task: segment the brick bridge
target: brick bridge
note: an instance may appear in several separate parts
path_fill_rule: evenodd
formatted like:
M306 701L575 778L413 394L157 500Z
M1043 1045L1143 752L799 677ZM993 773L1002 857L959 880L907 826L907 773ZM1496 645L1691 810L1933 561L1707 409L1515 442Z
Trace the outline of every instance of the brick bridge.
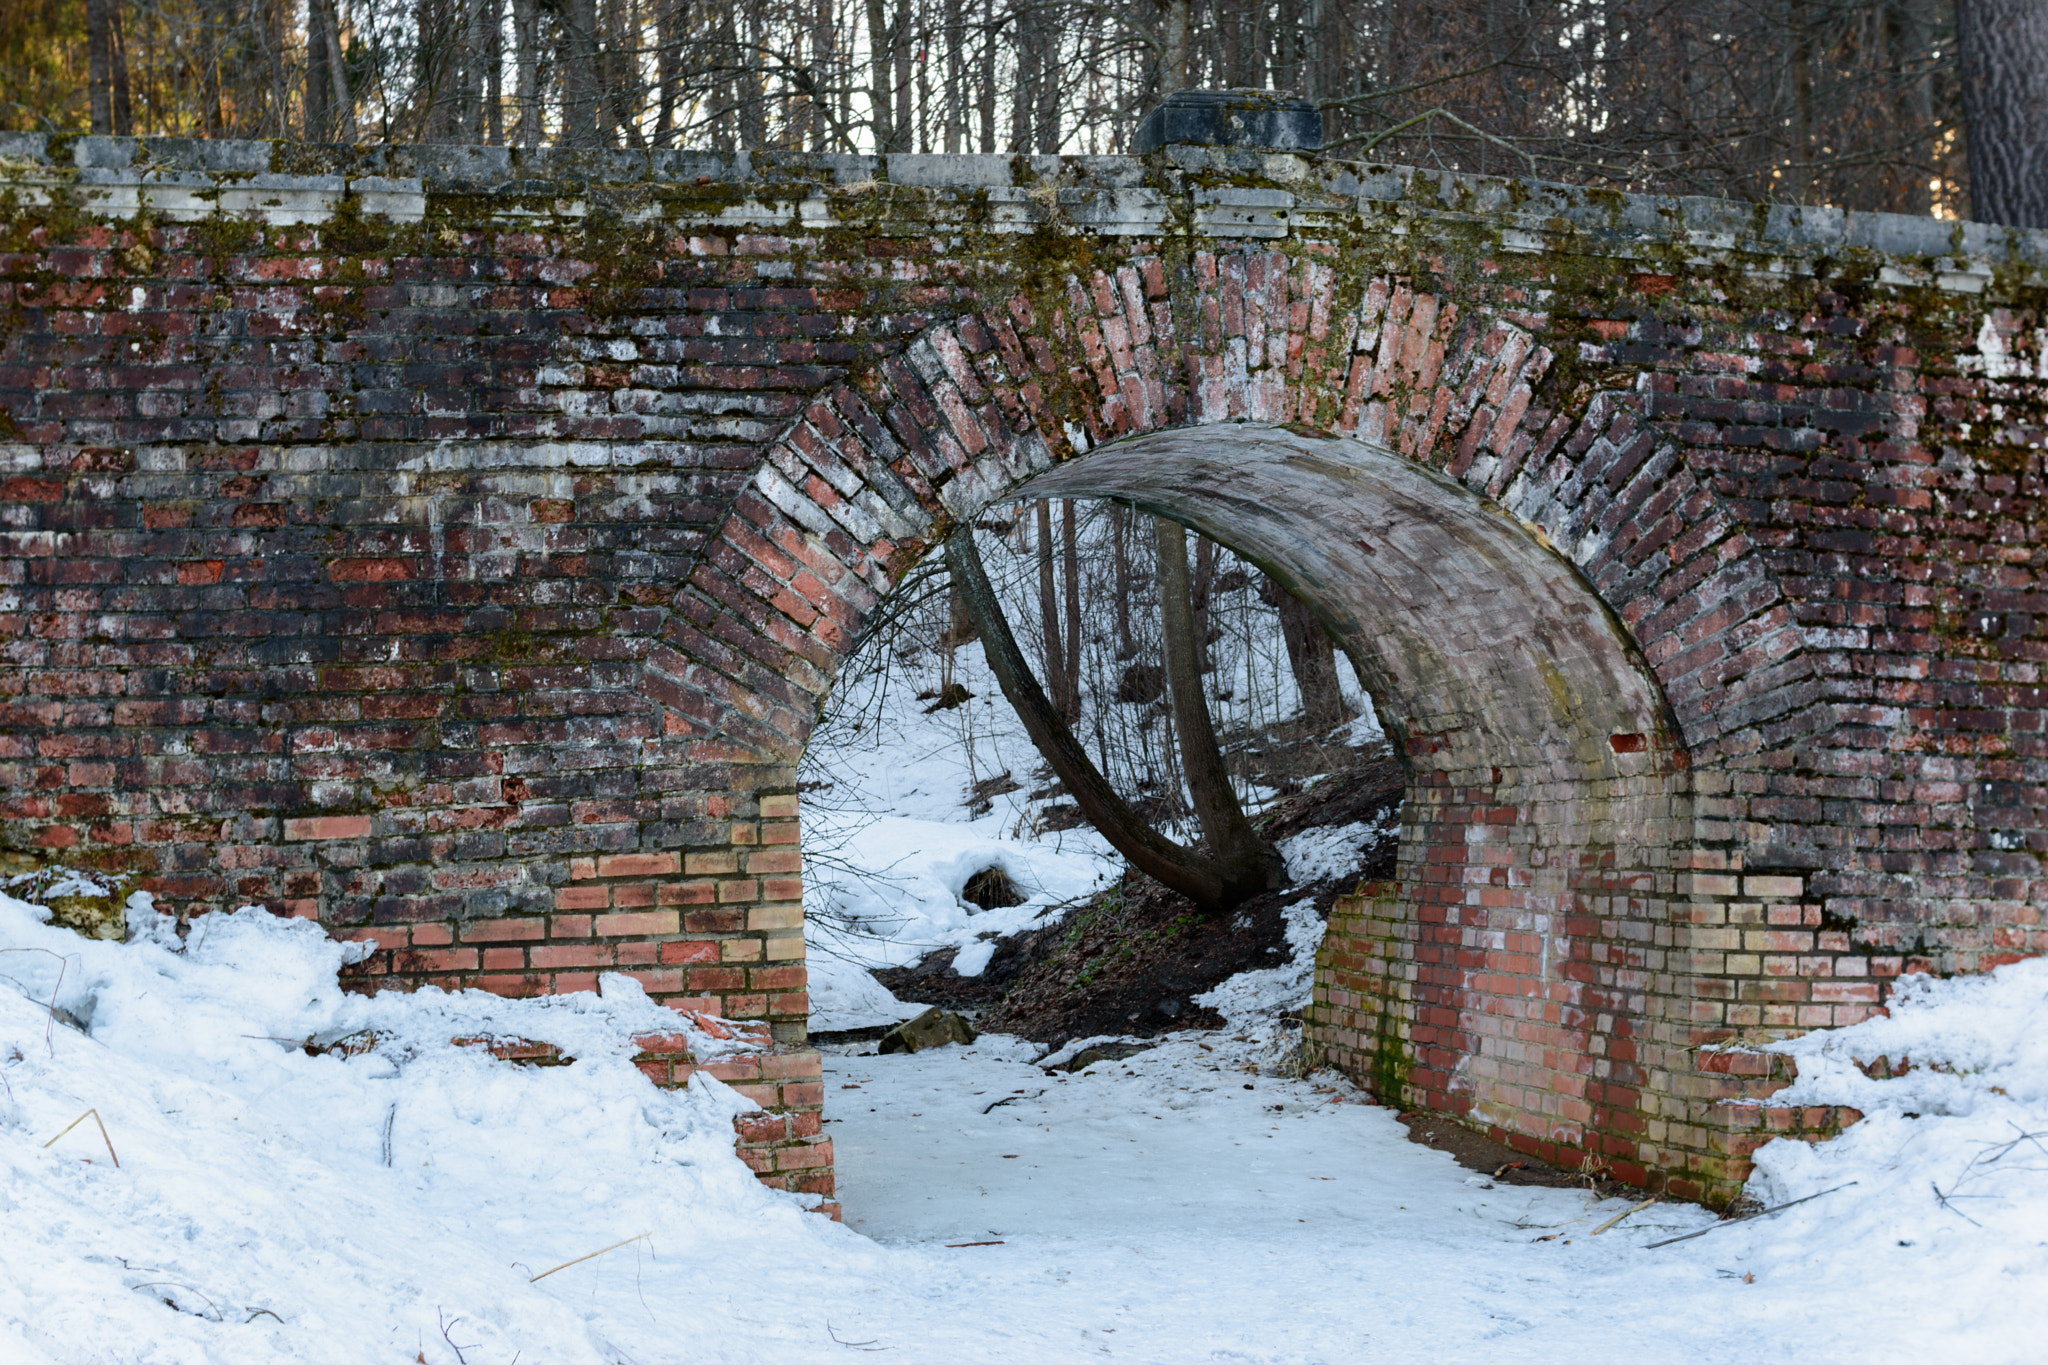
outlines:
M1972 971L2043 949L2044 692L2042 238L1936 221L1604 194L1248 151L1175 147L1143 159L512 152L0 137L0 425L4 835L12 864L124 871L184 912L259 902L380 943L364 978L528 992L587 988L614 969L679 1005L769 1024L780 1050L740 1080L785 1118L749 1155L776 1184L830 1191L815 1054L807 1051L795 764L837 667L882 596L955 522L1016 494L1117 497L1182 520L1256 559L1314 603L1354 657L1410 770L1398 879L1342 901L1319 963L1312 1042L1387 1099L1449 1111L1525 1147L1695 1197L1725 1198L1772 1119L1742 1101L1775 1084L1740 1044L1867 1015L1902 970Z

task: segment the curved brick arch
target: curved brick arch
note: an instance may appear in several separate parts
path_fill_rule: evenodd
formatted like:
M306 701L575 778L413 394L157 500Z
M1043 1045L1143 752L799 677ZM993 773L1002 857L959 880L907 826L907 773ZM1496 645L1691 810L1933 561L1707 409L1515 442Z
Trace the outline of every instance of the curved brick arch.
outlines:
M1687 1163L1641 1140L1671 1106L1651 1077L1699 1034L1686 1020L1694 993L1718 986L1679 978L1695 868L1727 865L1695 826L1690 770L1763 715L1782 725L1812 677L1774 575L1668 439L1644 422L1641 392L1607 390L1549 407L1542 317L1371 278L1347 298L1328 260L1249 249L1171 263L1153 255L928 328L897 355L816 397L775 443L693 575L667 649L649 659L648 689L706 743L778 768L794 762L837 664L882 596L949 526L1027 488L1123 497L1172 513L1276 568L1341 628L1389 707L1389 729L1406 747L1412 773L1400 879L1336 919L1320 976L1316 1036L1328 1058L1398 1097L1457 1112L1556 1155L1584 1151L1638 1178ZM1198 453L1265 442L1313 464L1316 432L1413 475L1405 509L1389 516L1386 482L1360 501L1350 543L1473 517L1494 522L1488 564L1516 598L1559 556L1579 570L1540 604L1524 596L1503 612L1531 634L1578 629L1602 663L1574 678L1545 659L1456 683L1444 660L1494 657L1503 636L1441 641L1348 599L1332 582L1367 583L1425 615L1480 579L1453 571L1450 541L1414 557L1443 571L1431 586L1389 590L1370 556L1300 558L1249 535L1247 519L1185 495ZM1300 514L1356 494L1297 472L1262 489ZM1370 646L1392 639L1403 657L1374 662Z

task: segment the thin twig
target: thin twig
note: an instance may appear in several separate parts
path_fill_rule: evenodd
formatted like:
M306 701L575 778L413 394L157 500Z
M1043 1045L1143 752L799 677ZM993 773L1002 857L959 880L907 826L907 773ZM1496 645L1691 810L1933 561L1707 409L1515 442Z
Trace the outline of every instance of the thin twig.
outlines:
M1358 154L1363 158L1382 142L1418 124L1440 118L1445 119L1484 141L1494 144L1523 158L1531 175L1537 171L1537 157L1525 149L1488 132L1442 108L1432 108L1381 131L1361 139L1345 139L1341 142L1329 144L1330 149L1354 141L1363 141Z
M652 1234L644 1232L552 1268L532 1277L528 1283L536 1282L562 1270L604 1254L610 1251L641 1240Z
M1 948L0 952L42 952L57 959L59 966L59 972L46 1008L46 1047L54 1058L54 1024L57 1019L57 999L68 964L68 958L49 949L39 947Z
M1951 1204L1951 1198L1964 1196L1957 1196L1945 1195L1934 1182L1930 1181L1930 1187L1935 1195L1940 1206L1975 1226L1981 1228L1982 1224Z
M445 1341L455 1353L459 1365L466 1365L466 1359L463 1348L454 1343L450 1334L452 1327L461 1321L460 1317L450 1320L445 1317L445 1311L437 1309L437 1316L440 1320L440 1329ZM473 1343L470 1349L474 1349L477 1343Z
M1722 1220L1697 1231L1646 1245L1645 1249L1654 1249L1697 1238L1720 1228L1769 1216L1804 1203L1855 1185L1860 1182L1851 1181L1844 1184L1770 1208L1744 1218L1734 1218Z
M116 1168L120 1169L120 1163L112 1145L103 1121L94 1107L80 1115L42 1146L47 1149L90 1116L100 1130L110 1156L113 1160Z
M180 1282L161 1281L157 1282L146 1282L129 1287L138 1291L149 1287L167 1286L185 1289L205 1300L215 1313L215 1320L225 1322L224 1315L211 1298L192 1286Z
M863 1342L850 1342L837 1337L836 1332L828 1320L827 1325L828 1334L836 1343L848 1348L870 1351L876 1351L885 1350L890 1348L876 1344L878 1339L873 1339Z
M1660 1196L1652 1196L1614 1215L1592 1230L1589 1236L1598 1236L1630 1216L1659 1202Z

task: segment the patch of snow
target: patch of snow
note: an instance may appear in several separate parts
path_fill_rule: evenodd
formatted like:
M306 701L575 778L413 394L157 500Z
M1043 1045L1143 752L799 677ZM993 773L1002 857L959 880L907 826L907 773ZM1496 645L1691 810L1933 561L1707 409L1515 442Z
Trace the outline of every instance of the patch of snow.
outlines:
M698 1055L712 1058L756 1045L703 1032L620 975L602 977L601 990L528 1001L429 989L367 997L342 993L335 975L351 953L312 924L251 909L196 918L187 938L102 943L50 927L32 905L0 899L0 1348L0 1359L75 1362L357 1362L382 1358L454 1363L441 1323L474 1362L528 1358L593 1365L658 1358L693 1321L722 1317L731 1285L766 1281L774 1264L833 1258L843 1272L863 1264L862 1243L758 1182L734 1154L730 1118L753 1107L733 1090L700 1074L686 1091L659 1091L633 1066L634 1034L689 1032ZM552 1042L575 1060L567 1066L516 1068L453 1039L488 1035ZM543 1280L540 1273L629 1237L630 1245ZM345 1037L366 1051L307 1052Z
M1092 1046L1138 1044L1149 1045L1157 1043L1157 1039L1131 1035L1095 1035L1069 1041L1054 1051L1037 1058L1034 1065L1046 1070L1062 1068L1076 1056Z
M1121 872L1121 865L1092 831L1039 841L1003 837L992 820L963 823L895 816L850 821L828 812L813 819L804 836L833 848L832 860L809 863L805 887L807 936L824 953L868 967L908 965L939 946L972 947L983 933L1012 934L1038 926L1046 917L1104 887ZM984 910L961 899L967 880L988 867L1000 867L1026 898L1020 905Z
M1354 822L1339 826L1315 827L1278 842L1290 879L1298 886L1330 881L1354 872L1358 866L1365 850L1399 828L1400 814L1397 807L1377 822Z
M953 960L952 966L957 975L968 978L979 977L987 967L999 945L997 940L990 939L973 942L958 950Z
M1911 976L1900 981L1886 1016L1841 1029L1816 1031L1769 1047L1797 1059L1798 1080L1771 1100L1774 1105L1848 1105L1866 1115L1833 1140L1817 1143L1779 1139L1758 1150L1751 1190L1768 1207L1819 1196L1738 1235L1754 1261L1783 1274L1824 1247L1832 1278L1896 1285L1910 1276L1918 1291L1959 1304L1981 1303L1994 1286L2035 1297L2037 1328L2048 1330L2048 1203L2048 960L2038 958L1997 968L1989 975L1945 980ZM1865 1072L1893 1070L1889 1080Z
M811 1012L808 1025L814 1034L892 1026L923 1011L925 1004L902 1001L879 982L867 968L845 958L814 948L807 960Z
M1266 1027L1280 1011L1299 1009L1311 1000L1315 957L1325 931L1325 920L1318 914L1312 897L1304 896L1282 907L1286 942L1293 955L1289 961L1274 968L1249 971L1233 976L1213 989L1193 997L1195 1004L1215 1009L1233 1028Z

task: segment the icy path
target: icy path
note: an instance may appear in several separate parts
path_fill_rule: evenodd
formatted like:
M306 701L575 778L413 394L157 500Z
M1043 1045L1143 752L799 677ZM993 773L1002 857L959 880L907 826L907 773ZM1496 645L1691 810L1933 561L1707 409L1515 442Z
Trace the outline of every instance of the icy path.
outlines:
M1644 1244L1711 1223L1691 1206L1655 1207L1595 1239L1586 1234L1627 1204L1559 1190L1498 1186L1409 1141L1389 1110L1320 1094L1314 1083L1249 1077L1187 1040L1061 1081L1023 1062L1036 1050L993 1037L974 1047L908 1056L828 1057L828 1097L848 1225L888 1247L917 1252L952 1307L942 1336L884 1303L834 1322L842 1337L875 1342L900 1360L1246 1362L1660 1361L2039 1359L2041 1262L2002 1287L1956 1299L1918 1277L1919 1252L1898 1251L1900 1277L1877 1292L1859 1273L1829 1274L1827 1247L1811 1239L1789 1262L1758 1241L1777 1219L1653 1251Z

